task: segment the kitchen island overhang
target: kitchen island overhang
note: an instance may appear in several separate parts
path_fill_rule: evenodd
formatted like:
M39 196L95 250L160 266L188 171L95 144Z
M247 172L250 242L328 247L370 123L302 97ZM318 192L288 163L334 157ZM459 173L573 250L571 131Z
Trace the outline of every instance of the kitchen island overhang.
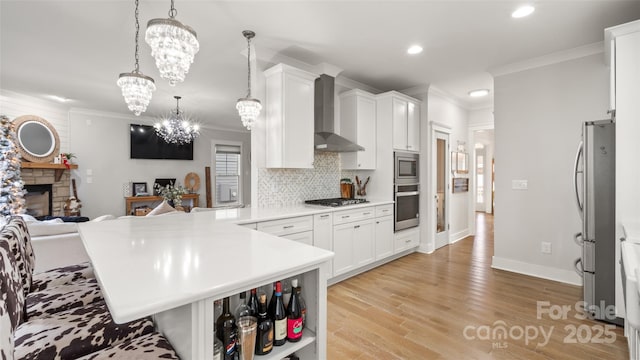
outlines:
M309 325L316 346L308 346L306 358L322 358L326 353L326 267L333 256L333 252L242 227L229 222L215 221L215 211L144 218L127 218L109 221L82 224L79 229L84 244L103 292L105 300L115 321L119 323L154 314L159 329L164 331L182 358L211 358L213 339L213 301L252 288L266 285L274 281L293 276L300 276L306 285L308 297ZM186 333L190 335L174 336L170 334Z

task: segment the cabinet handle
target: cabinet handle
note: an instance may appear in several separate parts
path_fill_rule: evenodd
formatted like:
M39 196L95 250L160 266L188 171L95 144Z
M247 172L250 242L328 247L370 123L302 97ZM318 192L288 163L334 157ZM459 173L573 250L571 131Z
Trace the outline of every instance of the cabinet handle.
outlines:
M363 215L369 215L372 213L368 212L364 212L366 213L363 213Z
M346 215L342 216L342 219L345 219L351 217L349 215Z
M323 215L321 215L320 218L324 218L322 219L327 218L330 216L327 214Z
M404 243L409 243L413 240L410 239L408 239L404 241L406 242Z
M378 221L376 221L376 224L380 224L380 222Z
M382 212L387 212L390 210L388 209L383 209Z
M354 229L360 228L360 225L356 225L355 224Z
M294 227L294 225L290 225L286 226L283 226L283 229L289 229Z

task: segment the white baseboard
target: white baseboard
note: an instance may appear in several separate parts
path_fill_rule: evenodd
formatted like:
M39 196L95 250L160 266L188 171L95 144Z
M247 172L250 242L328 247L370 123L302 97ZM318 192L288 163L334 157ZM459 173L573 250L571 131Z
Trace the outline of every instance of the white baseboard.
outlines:
M468 236L469 236L469 230L468 228L458 232L450 234L449 239L449 244L452 244L465 238Z
M566 270L529 263L493 256L491 268L513 272L536 277L551 280L565 283L573 285L582 286L582 280L578 274L574 271Z
M435 251L434 244L432 243L427 244L423 244L421 243L417 250L417 252L428 254L430 254L434 252Z

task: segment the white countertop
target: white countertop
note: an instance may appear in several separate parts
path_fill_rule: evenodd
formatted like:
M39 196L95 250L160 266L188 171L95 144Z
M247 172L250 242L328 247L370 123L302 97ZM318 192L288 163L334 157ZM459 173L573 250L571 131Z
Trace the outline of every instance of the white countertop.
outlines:
M244 289L288 272L292 272L330 260L333 256L332 252L242 227L235 224L264 221L379 205L392 204L394 201L371 201L367 203L333 208L313 206L299 206L273 209L257 208L243 208L206 211L194 213L146 217L131 217L99 222L87 222L79 224L79 231L99 282L106 302L115 321L121 323L157 313L233 290Z
M334 257L332 252L228 223L217 221L217 212L196 213L160 216L139 219L129 218L99 222L80 223L79 230L107 304L115 321L121 323L157 313L236 289L245 289L254 284L264 282L275 276L325 262Z
M274 220L299 216L313 215L323 213L373 206L393 204L393 200L369 200L369 202L355 205L350 205L338 207L329 207L314 205L305 205L277 208L240 208L216 210L212 209L205 212L216 214L214 215L216 221L230 221L237 224L243 224L247 223Z

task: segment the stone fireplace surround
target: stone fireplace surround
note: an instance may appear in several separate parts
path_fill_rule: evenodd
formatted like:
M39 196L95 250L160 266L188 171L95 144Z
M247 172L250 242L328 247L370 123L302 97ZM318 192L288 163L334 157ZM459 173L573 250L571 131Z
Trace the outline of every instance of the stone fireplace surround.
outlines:
M30 185L51 184L53 192L52 197L52 216L64 216L64 211L63 207L66 201L70 196L70 171L64 171L59 181L55 181L55 169L43 169L21 168L21 176L25 185Z

